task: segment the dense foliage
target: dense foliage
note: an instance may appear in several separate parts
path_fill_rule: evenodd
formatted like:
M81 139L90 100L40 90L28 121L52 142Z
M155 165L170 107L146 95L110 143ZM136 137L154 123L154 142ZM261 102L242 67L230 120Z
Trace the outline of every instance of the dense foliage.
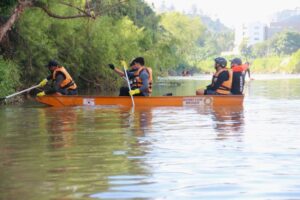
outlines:
M276 55L280 56L285 55L289 55L295 52L299 49L300 49L300 34L299 32L289 31L285 31L277 34L272 38L271 39L261 43L259 43L250 48L248 54L250 56L257 57L272 56Z
M6 95L14 92L16 88L19 84L19 71L17 65L11 61L5 61L1 56L0 58L0 89L1 87L0 93L0 97L2 97L6 96Z
M137 56L145 56L146 64L153 68L154 76L166 74L171 69L179 70L190 69L195 69L200 58L222 52L225 42L217 42L225 39L209 32L199 17L188 16L178 13L169 13L158 15L142 0L129 0L124 3L120 3L116 0L108 1L92 0L89 5L93 12L102 14L94 18L77 18L65 20L54 18L40 8L44 6L51 12L55 12L58 16L71 16L76 14L76 8L83 8L85 0L69 0L73 7L63 5L57 0L46 1L38 0L33 4L41 7L27 7L9 34L13 36L8 48L4 45L0 46L6 59L12 59L18 66L23 86L37 83L49 73L44 66L51 59L55 59L69 70L81 89L90 88L96 88L101 91L112 90L124 82L106 66L109 62L119 66L122 59L128 62ZM12 4L0 4L1 10L6 10L5 17L16 5L17 1L10 1ZM206 35L209 39L205 40Z
M297 59L299 59L300 39L300 33L293 31L284 31L278 33L272 38L263 42L250 46L247 45L247 41L245 41L241 44L240 48L244 58L251 59L253 68L252 66L253 71L260 73L266 72L277 73L275 72L286 73L299 73L299 63L297 63Z

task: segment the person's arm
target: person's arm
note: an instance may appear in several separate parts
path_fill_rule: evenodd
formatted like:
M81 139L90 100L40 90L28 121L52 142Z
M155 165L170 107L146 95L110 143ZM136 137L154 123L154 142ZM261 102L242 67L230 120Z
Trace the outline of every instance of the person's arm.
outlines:
M54 83L53 87L45 91L45 94L52 94L57 92L58 90L59 92L61 82L64 81L65 78L63 74L59 73L58 73L54 82Z
M125 75L124 71L119 69L114 66L114 64L108 64L109 67L115 72L122 77L126 76Z
M129 70L125 71L127 72L127 75L129 79L133 79L135 76L135 71Z
M220 74L219 75L219 76L215 84L211 87L208 89L215 91L223 84L223 82L227 81L229 79L229 75L228 71L225 71Z
M39 83L39 87L45 87L48 82L48 81L52 79L52 75L49 75L49 76L45 78Z
M213 84L214 77L213 75L211 82L211 84L207 85L206 88L207 90L211 90L211 88Z
M147 70L143 70L143 71L140 75L140 77L142 81L142 86L139 88L141 92L148 92L147 89L148 91L149 85L149 76L147 72L145 71Z
M244 66L245 68L244 72L245 70L245 77L247 74L248 73L249 80L250 78L251 80L250 75L250 68L249 70L250 66L250 63L249 62L245 62Z
M122 77L126 76L125 75L124 71L117 68L114 68L114 70L116 73Z
M248 72L248 76L250 80L251 78L250 71L249 67L246 72L247 74Z

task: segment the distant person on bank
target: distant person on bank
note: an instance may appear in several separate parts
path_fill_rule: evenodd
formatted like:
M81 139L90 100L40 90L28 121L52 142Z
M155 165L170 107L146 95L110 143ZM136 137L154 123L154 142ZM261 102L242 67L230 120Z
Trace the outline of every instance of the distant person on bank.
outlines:
M59 65L57 61L53 60L50 60L48 64L46 66L49 70L51 74L46 78L42 80L39 84L40 87L45 87L49 81L53 81L52 82L51 88L39 93L36 95L39 97L46 95L54 94L69 95L78 95L77 86L73 79L64 67Z
M200 89L196 91L196 95L226 95L231 94L232 80L233 74L232 76L232 71L227 69L226 66L227 66L227 62L225 58L222 57L214 58L215 64L214 66L216 71L213 76L211 84L207 86L205 90Z
M152 92L152 69L143 65L145 65L144 58L142 57L136 57L130 64L131 69L126 71L127 74L129 79L131 91L130 92L128 87L121 87L119 96L150 96ZM108 66L122 77L125 77L125 72L115 67L114 64L109 64Z

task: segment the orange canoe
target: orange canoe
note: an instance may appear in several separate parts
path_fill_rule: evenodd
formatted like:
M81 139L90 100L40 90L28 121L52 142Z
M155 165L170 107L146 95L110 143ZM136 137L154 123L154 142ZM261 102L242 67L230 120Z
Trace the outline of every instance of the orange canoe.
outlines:
M149 107L166 106L233 106L242 105L244 97L243 95L204 95L202 96L164 96L142 97L134 97L135 106ZM37 97L36 100L41 103L47 105L56 107L75 106L88 106L111 105L124 106L128 107L132 106L131 97L120 97L90 96L82 96L49 96Z

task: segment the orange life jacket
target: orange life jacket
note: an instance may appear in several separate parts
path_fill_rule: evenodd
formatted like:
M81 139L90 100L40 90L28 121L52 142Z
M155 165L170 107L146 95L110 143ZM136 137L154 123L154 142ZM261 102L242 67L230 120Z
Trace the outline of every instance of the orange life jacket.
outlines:
M132 89L141 88L139 87L143 86L142 79L141 81L140 75L143 70L146 70L149 76L148 80L149 84L147 92L150 94L152 93L152 85L153 81L152 76L152 69L148 67L140 67L139 69L135 71L133 80L132 81L131 87Z
M234 72L244 72L249 68L249 64L246 63L246 64L239 65L235 66L233 66L231 70Z
M66 89L71 90L77 89L77 86L70 75L64 67L58 67L54 70L52 78L54 80L56 79L56 75L58 72L62 73L65 77L65 79L61 82L60 86L62 89Z
M222 94L227 95L231 93L230 90L231 92L232 83L233 73L232 71L225 68L222 69L214 74L213 77L213 81L212 85L217 82L218 77L222 72L227 71L229 72L229 78L228 80L223 82L222 85L215 91L219 94Z

